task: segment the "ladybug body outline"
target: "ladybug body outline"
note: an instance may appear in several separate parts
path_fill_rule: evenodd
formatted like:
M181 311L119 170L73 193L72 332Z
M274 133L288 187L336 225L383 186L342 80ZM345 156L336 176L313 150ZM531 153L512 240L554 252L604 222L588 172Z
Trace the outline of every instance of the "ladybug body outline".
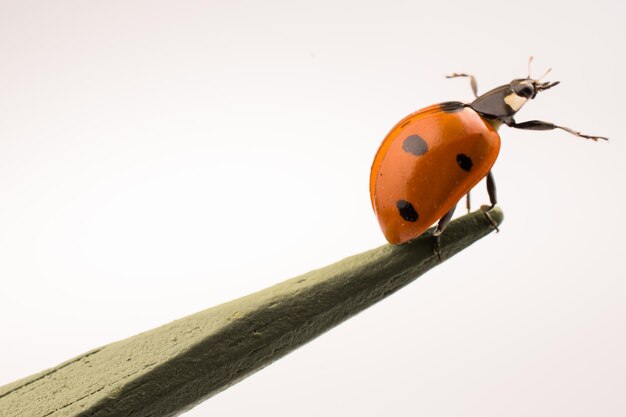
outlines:
M539 120L517 123L513 117L528 100L536 98L537 93L556 86L559 82L544 82L530 77L515 79L478 96L475 77L464 73L454 73L447 78L469 77L475 100L468 104L457 102L446 102L430 106L408 115L396 124L386 136L379 148L373 161L370 176L370 193L371 203L385 237L392 244L406 243L418 237L437 221L437 225L432 234L436 237L435 252L440 258L439 237L452 217L457 204L466 195L469 212L469 191L485 177L490 201L484 212L493 227L497 228L487 211L497 204L495 182L491 170L497 158L500 147L499 127L504 124L510 127L529 130L547 130L560 129L577 136L596 141L606 137L585 135L572 129Z

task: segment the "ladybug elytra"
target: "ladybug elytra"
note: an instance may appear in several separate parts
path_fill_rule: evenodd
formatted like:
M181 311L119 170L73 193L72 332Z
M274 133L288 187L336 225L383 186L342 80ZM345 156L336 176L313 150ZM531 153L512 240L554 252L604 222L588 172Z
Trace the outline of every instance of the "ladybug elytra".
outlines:
M476 78L470 74L454 73L447 78L468 77L476 100L468 104L460 102L446 102L430 106L409 115L396 124L383 141L373 161L370 178L370 194L372 205L386 239L393 244L400 244L413 240L438 221L432 235L436 238L435 251L440 258L439 237L452 217L457 204L466 195L469 211L469 191L485 177L490 203L489 210L497 204L495 181L490 171L496 160L500 147L500 137L497 130L503 124L513 128L533 130L545 130L560 129L580 137L597 141L606 137L585 135L572 129L544 121L534 120L518 123L513 117L527 101L535 98L538 93L556 86L560 82L545 82L529 77L514 80L478 96ZM484 212L494 227L496 223Z

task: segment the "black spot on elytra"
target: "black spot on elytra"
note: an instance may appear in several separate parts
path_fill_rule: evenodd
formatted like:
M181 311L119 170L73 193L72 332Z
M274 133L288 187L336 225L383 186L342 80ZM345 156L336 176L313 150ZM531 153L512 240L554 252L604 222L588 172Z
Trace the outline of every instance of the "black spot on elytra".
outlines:
M396 204L399 211L400 216L405 220L410 222L414 222L418 220L419 215L411 203L405 200L399 200Z
M464 103L455 101L450 101L452 102L445 102L440 104L441 109L443 112L450 113L454 113L463 110L466 106Z
M464 171L468 171L468 172L472 169L473 163L471 159L471 158L464 154L457 154L456 159L458 164Z
M402 144L404 150L416 156L420 156L428 151L428 145L425 140L418 135L411 135L404 139L403 146Z

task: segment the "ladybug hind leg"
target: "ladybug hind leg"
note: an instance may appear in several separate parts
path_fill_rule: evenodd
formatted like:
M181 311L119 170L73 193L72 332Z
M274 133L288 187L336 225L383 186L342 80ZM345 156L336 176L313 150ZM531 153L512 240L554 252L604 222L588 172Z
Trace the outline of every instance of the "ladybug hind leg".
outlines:
M456 208L456 204L452 209L447 212L439 221L432 234L435 240L434 243L434 252L437 256L440 262L442 261L440 241L440 236L450 221L453 215Z

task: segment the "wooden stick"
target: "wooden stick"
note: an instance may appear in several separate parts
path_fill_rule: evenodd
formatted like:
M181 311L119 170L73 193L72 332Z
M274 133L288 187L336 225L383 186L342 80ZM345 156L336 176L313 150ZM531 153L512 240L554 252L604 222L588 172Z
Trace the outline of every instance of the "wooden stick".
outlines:
M175 416L223 390L396 291L440 263L433 251L433 239L429 231L411 243L398 246L385 245L289 280L247 296L200 312L138 335L98 348L50 369L0 388L0 415L15 417L122 417ZM475 212L451 222L441 237L442 256L444 260L491 232L494 227L482 212ZM500 224L504 216L497 207L489 213L495 223Z

